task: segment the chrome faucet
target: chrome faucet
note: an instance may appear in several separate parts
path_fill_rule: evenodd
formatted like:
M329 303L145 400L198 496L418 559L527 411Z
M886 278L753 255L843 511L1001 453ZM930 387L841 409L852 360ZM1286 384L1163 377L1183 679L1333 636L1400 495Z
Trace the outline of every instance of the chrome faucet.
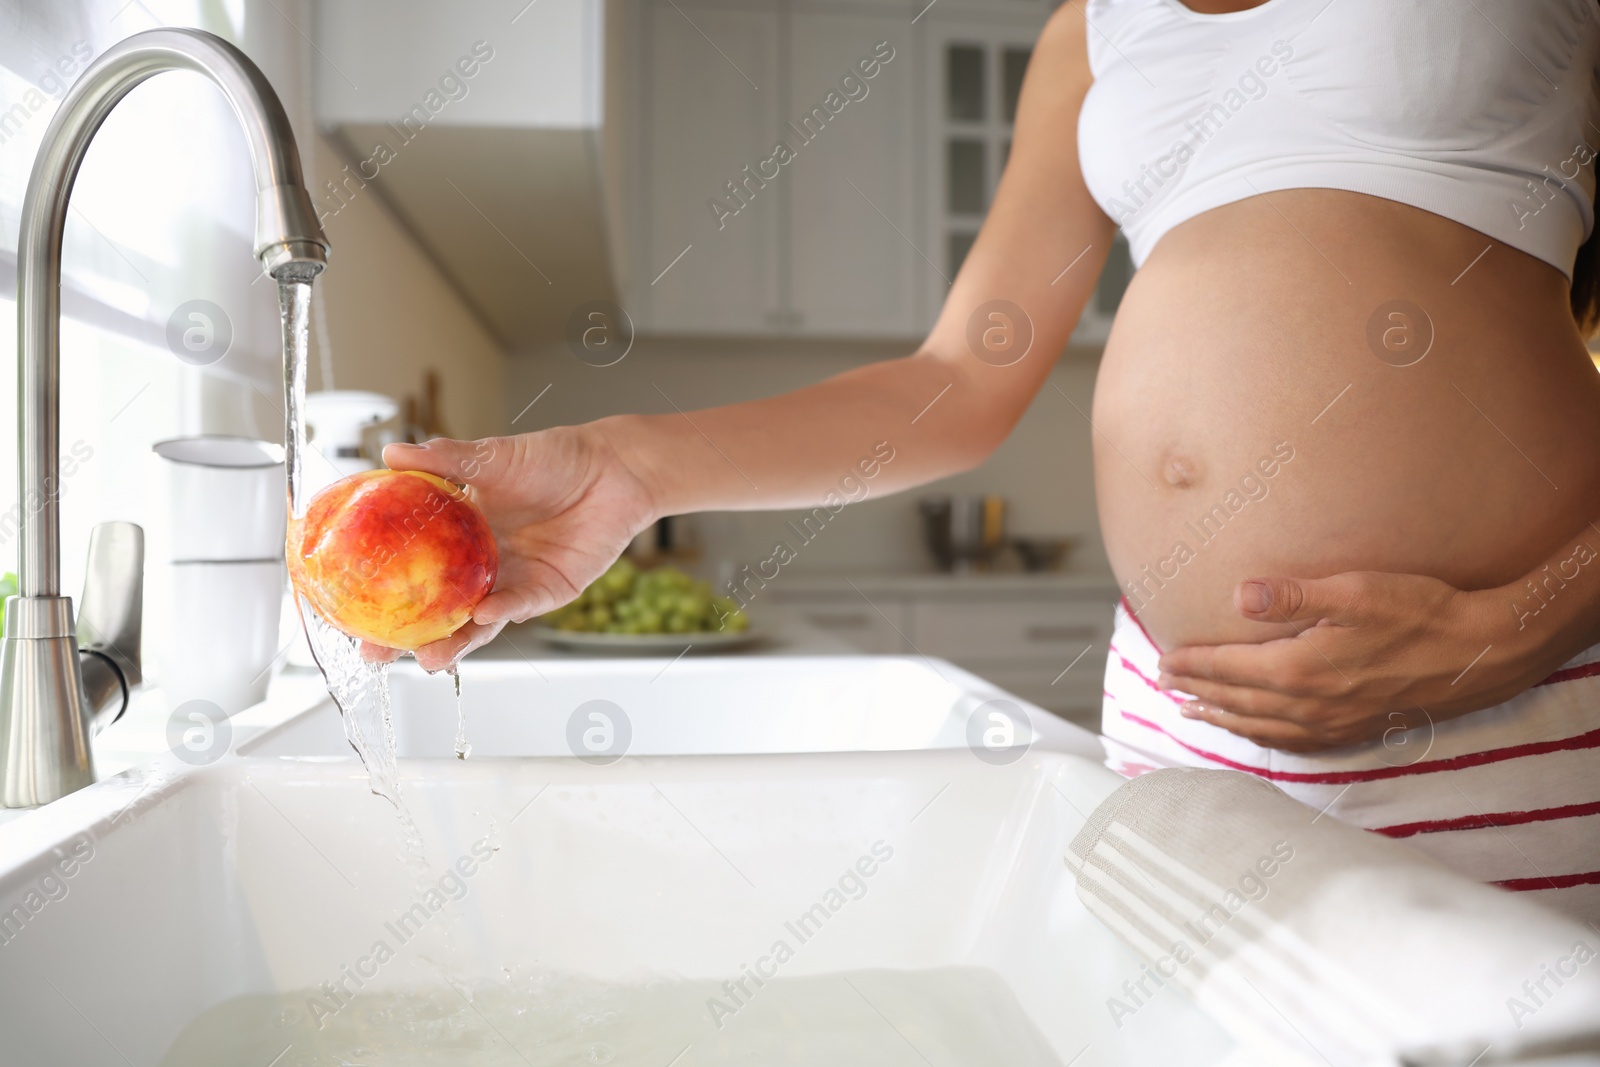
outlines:
M77 637L71 599L61 595L59 549L59 325L62 240L70 193L86 149L107 115L126 94L149 77L170 70L189 70L205 76L223 92L245 132L258 185L255 254L269 275L291 266L318 271L325 265L328 246L303 181L299 156L286 112L262 72L238 49L214 35L195 30L159 29L136 34L107 49L75 82L52 119L31 173L23 205L18 251L19 469L23 513L20 530L19 595L7 599L0 649L0 806L37 807L94 782L94 771L89 739L97 720L120 700L119 713L139 679L137 609L127 604L140 587L127 583L128 551L142 555L142 537L123 529L109 532L98 555L92 546L88 591L109 586L92 618L87 605Z

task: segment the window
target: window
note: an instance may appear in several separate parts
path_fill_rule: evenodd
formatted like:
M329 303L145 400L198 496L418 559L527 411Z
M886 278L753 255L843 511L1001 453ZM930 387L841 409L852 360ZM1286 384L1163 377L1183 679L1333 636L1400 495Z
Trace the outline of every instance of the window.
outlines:
M192 73L164 73L141 85L113 110L92 143L76 181L64 236L61 453L92 454L61 482L63 591L76 597L91 524L115 517L148 524L148 448L155 440L190 432L237 432L277 438L282 417L259 419L252 413L282 403L277 293L252 256L255 198L249 155L236 120L221 93ZM0 38L0 381L0 418L16 426L15 292L20 211L32 166L47 127L68 87L106 47L129 35L159 25L203 27L237 43L263 67L291 115L309 117L301 64L305 45L288 19L309 26L310 6L303 0L12 0L7 31ZM206 299L224 310L233 339L225 356L204 368L182 362L168 346L168 326L183 303ZM17 500L15 433L0 434L0 512ZM0 533L0 570L15 569L16 536Z

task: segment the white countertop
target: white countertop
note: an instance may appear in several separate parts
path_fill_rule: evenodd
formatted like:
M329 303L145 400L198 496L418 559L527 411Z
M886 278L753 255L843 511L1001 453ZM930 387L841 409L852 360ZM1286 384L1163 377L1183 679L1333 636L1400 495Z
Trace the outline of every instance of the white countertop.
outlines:
M713 647L705 650L706 654L739 655L747 652L752 655L827 656L858 654L858 650L846 641L815 626L781 604L764 604L751 609L752 624L762 635L761 641L742 649L717 650ZM594 659L618 656L616 650L604 649L585 651L559 648L539 639L535 624L507 626L499 637L473 654L475 658L498 660ZM687 655L696 655L700 651L691 647ZM692 643L693 635L685 635L685 640Z
M157 687L138 687L127 712L93 741L97 776L102 779L143 764L172 749L172 739L168 737L172 713L165 696ZM327 692L319 672L309 667L287 667L273 678L266 702L229 718L235 743L327 698ZM846 642L811 625L778 605L769 605L760 613L759 624L767 639L749 649L750 655L807 656L858 655L857 651ZM508 627L502 636L473 654L473 658L487 660L530 660L535 661L604 658L615 653L588 653L558 649L539 640L530 625ZM0 824L25 815L32 809L0 809Z
M1113 601L1120 593L1115 579L1109 571L1090 570L1052 572L1001 572L958 574L930 572L886 573L882 572L790 573L772 583L774 589L789 594L825 594L837 591L852 593L856 590L888 594L954 596L985 596L1042 593L1056 594L1081 592L1086 595L1102 594Z

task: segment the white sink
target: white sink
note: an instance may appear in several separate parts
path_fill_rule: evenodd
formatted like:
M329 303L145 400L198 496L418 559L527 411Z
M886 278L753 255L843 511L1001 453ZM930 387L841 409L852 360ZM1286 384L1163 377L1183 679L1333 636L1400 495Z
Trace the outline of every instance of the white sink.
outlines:
M428 1054L349 1054L346 1063L707 1065L728 1063L1190 1065L1248 1062L1221 1030L1173 990L1162 990L1133 1017L1113 1022L1106 1001L1142 975L1139 959L1080 906L1062 859L1071 835L1119 779L1088 759L1036 749L1012 765L990 765L965 750L828 755L632 756L602 767L569 758L404 762L401 781L426 860L408 860L400 818L353 759L227 758L198 769L167 756L0 827L0 906L38 906L0 944L0 1029L5 1064L144 1067L161 1063L188 1026L213 1008L213 1048L185 1063L288 1067L311 1062L315 1040L346 1039L362 1026L428 1043ZM753 971L767 977L738 995L722 986ZM51 866L78 851L67 876ZM445 888L430 911L425 887Z
M1101 745L1092 735L941 659L884 656L730 657L610 660L468 660L461 668L467 711L466 733L475 758L589 754L577 746L595 708L609 718L614 735L628 734L625 751L636 755L885 751L968 747L972 712L982 709L972 742L981 746L991 711L1015 720L1015 743L1032 738L1033 745L1102 759ZM450 758L457 724L454 690L448 675L428 676L407 659L394 667L391 678L397 750L402 758ZM239 744L239 752L253 756L343 756L351 753L335 706L326 700L287 721L275 721ZM249 729L260 717L248 712L234 722ZM620 754L618 739L609 754Z
M684 1067L718 1064L972 1065L1250 1064L1251 1058L1174 989L1163 989L1119 1025L1107 1004L1146 976L1138 958L1080 905L1062 855L1087 813L1118 784L1094 737L942 661L891 657L469 662L463 671L471 760L453 760L456 709L450 680L401 665L391 675L403 797L420 845L410 845L401 813L373 793L317 678L280 677L271 700L228 721L234 748L189 764L162 749L170 727L154 694L115 728L103 765L132 768L0 828L0 1062L38 1067L359 1064L631 1064ZM627 727L627 748L598 759L575 746L572 723L596 706ZM998 709L1031 744L997 753L981 742Z

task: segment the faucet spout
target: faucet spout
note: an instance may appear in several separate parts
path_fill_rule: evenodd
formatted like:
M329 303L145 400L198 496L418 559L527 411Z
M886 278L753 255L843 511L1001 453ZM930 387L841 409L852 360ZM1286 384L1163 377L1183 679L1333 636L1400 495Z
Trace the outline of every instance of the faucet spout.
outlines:
M0 806L31 807L54 800L95 780L89 738L92 713L85 696L70 599L61 595L59 509L60 281L63 234L71 190L87 148L108 114L131 90L148 78L168 70L192 70L214 83L229 102L246 135L257 187L255 254L270 275L289 269L312 274L325 266L329 246L304 185L299 154L283 105L258 67L233 45L207 32L183 29L157 29L133 35L106 50L69 89L46 131L24 197L18 248L19 468L22 509L18 574L21 594L8 600L0 647Z

